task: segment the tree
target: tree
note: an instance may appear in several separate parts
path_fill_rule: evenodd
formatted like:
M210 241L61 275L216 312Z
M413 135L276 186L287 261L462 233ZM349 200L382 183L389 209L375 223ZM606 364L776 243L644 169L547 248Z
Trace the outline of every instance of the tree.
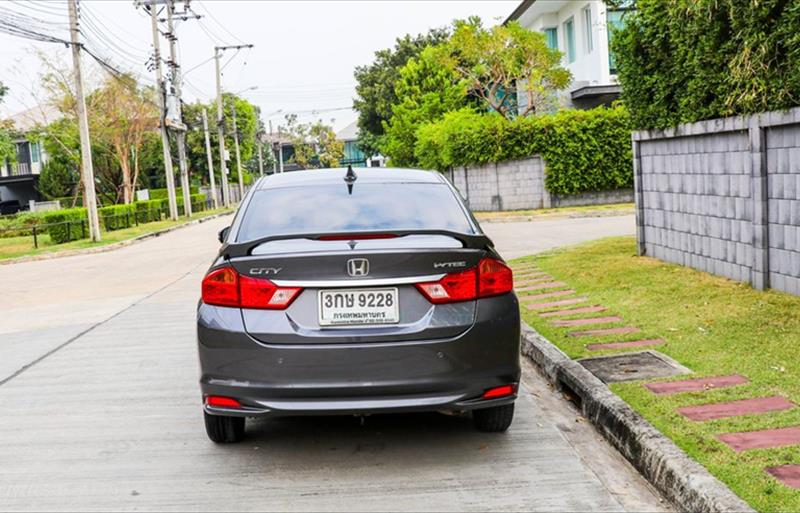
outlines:
M141 146L145 133L154 131L158 128L159 116L153 90L140 89L133 78L129 76L110 76L102 87L90 95L91 112L90 127L93 137L106 143L112 151L121 171L120 195L123 203L127 204L133 201L133 193L138 182L139 167L135 155Z
M319 168L338 167L340 162L344 155L344 143L336 139L336 135L331 126L324 124L321 120L311 123L299 123L295 114L286 115L286 124L284 128L290 137L294 151L292 161L305 169L313 167Z
M414 152L417 130L421 125L439 120L445 113L467 107L470 103L465 86L454 71L442 65L439 47L428 47L416 58L412 58L400 71L400 76L395 85L396 102L392 110L392 116L388 121L384 121L385 134L382 138L380 149L382 153L390 157L393 166L415 166L417 162Z
M0 166L4 165L6 160L15 160L16 156L16 146L13 141L12 132L13 128L10 122L4 121L0 121ZM0 103L2 103L4 97L7 92L7 87L0 81Z
M543 34L523 28L517 21L485 29L478 18L456 21L453 34L439 52L442 64L460 77L471 94L482 100L488 108L497 112L507 119L517 116L517 102L513 100L513 91L525 96L524 108L519 114L523 116L539 112L553 100L554 92L566 88L572 80L571 73L560 65L561 54L558 50L549 48Z
M216 181L220 183L220 176L218 146L218 137L216 127L217 107L214 101L207 103L198 102L185 105L183 109L184 122L188 125L187 142L187 152L191 170L195 178L207 182L208 169L202 119L202 110L207 110L209 128ZM258 116L258 108L245 99L230 93L223 93L223 120L225 127L225 147L233 152L234 143L233 136L233 109L235 105L241 158L243 170L252 173L258 170L257 160L252 159L257 156L256 135L263 127ZM239 181L235 161L231 161L228 166L230 174L228 179L233 183ZM246 183L249 177L245 176Z
M385 49L375 52L375 60L369 65L356 67L354 75L357 81L356 90L357 96L353 101L354 108L359 112L358 122L359 132L359 146L366 154L375 154L380 152L380 140L384 133L384 123L389 121L392 115L392 110L398 99L395 93L395 84L400 76L400 69L412 58L418 57L425 48L442 43L447 39L449 33L447 29L431 29L427 34L414 36L408 35L397 39L393 48Z
M76 168L69 163L61 160L49 159L43 166L36 186L38 191L47 199L51 199L68 197L73 194L75 186L78 182L80 178L79 173Z

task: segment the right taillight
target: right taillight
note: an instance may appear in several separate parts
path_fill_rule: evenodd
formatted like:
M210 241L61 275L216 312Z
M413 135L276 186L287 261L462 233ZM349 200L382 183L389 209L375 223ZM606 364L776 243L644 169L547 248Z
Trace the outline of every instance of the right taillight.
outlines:
M210 272L204 279L202 283L202 298L203 302L210 305L234 307L253 309L270 309L281 310L287 308L303 289L298 287L279 287L268 279L254 278L240 275L231 267L224 267Z
M432 303L436 304L449 303L476 299L480 297L489 297L508 293L513 290L513 277L511 269L501 261L489 258L485 258L480 261L477 267L462 272L448 274L436 282L428 282L416 284L417 289Z
M501 261L494 259L485 258L480 261L478 267L479 280L478 291L479 297L487 297L499 295L513 291L513 275L512 270Z

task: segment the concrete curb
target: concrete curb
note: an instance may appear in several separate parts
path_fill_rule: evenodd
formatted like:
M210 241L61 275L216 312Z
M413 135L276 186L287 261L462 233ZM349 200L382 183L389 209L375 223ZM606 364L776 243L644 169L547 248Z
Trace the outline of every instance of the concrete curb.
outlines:
M615 394L601 381L582 366L568 357L554 345L529 326L522 322L522 353L533 361L557 388L567 390L577 397L584 416L649 482L681 511L726 512L756 512L752 508L690 457Z
M619 209L621 210L593 211L582 213L560 214L530 215L504 216L488 216L484 217L479 214L474 215L480 223L500 223L523 222L531 222L552 220L565 219L592 218L617 217L632 215L635 213L633 209L627 210Z
M4 260L0 260L0 265L9 265L28 262L74 256L106 252L111 251L137 243L148 239L153 238L187 227L199 224L228 215L232 215L235 211L229 211L216 214L146 234L130 239L106 245L101 247L59 251L51 253L46 253L38 255L27 256Z

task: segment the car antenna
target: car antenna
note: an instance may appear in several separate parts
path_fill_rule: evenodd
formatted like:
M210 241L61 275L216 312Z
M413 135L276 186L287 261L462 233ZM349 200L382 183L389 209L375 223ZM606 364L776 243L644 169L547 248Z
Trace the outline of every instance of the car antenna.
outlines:
M353 186L357 180L357 176L353 169L351 164L348 165L346 176L345 174L344 179L346 183L348 188L348 193L352 195Z

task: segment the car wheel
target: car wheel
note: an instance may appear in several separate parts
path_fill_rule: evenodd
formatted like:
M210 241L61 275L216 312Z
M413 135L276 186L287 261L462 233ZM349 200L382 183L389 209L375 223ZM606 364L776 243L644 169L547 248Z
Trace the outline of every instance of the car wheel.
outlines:
M209 439L216 443L233 443L240 442L244 437L245 418L228 416L212 415L204 412L204 416L206 431Z
M484 432L504 432L509 428L512 422L514 413L514 403L482 409L474 410L472 414L474 423L477 429Z

